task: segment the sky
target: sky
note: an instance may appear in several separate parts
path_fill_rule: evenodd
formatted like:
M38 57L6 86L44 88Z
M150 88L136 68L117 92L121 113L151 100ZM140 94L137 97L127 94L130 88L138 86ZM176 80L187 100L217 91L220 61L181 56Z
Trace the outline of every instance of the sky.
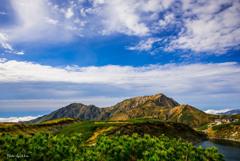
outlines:
M182 104L188 104L205 111L210 110L214 111L240 108L240 0L234 0L156 0L77 0L73 1L45 0L0 0L0 112L15 111L52 111L74 102L89 104L93 104L99 107L105 107L113 105L127 98L162 93Z

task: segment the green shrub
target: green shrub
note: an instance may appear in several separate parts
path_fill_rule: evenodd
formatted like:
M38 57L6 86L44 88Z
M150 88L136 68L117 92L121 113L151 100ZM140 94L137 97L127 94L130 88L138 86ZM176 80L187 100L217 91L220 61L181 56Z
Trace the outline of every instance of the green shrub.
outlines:
M156 161L160 160L171 161L181 161L190 160L205 161L209 160L216 161L220 161L224 160L223 155L221 155L215 147L205 149L201 147L194 146L190 143L180 141L182 140L170 139L162 134L160 137L151 137L145 134L144 137L139 137L137 133L130 136L120 136L119 132L111 137L101 136L97 138L95 145L85 145L80 134L70 137L62 136L57 136L57 137L45 132L39 132L34 137L30 138L22 134L16 135L18 136L2 134L0 138L0 158L4 160L32 160L36 161L45 160L66 160L64 161L72 160L89 161L87 160L100 161L125 161L130 160L135 161ZM8 154L14 156L19 156L19 158L6 156Z
M219 130L223 128L225 128L231 125L240 125L240 121L236 122L234 122L230 123L217 125L212 127L213 130Z

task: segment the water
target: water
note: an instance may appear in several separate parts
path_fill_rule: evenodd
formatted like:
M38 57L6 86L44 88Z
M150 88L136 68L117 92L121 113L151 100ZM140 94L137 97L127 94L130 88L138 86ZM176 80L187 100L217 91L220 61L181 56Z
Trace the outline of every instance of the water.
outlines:
M206 140L201 142L195 145L197 146L201 146L205 148L215 146L217 149L218 147L219 153L223 154L225 159L227 160L225 161L240 161L240 143L233 142L229 141L221 140Z

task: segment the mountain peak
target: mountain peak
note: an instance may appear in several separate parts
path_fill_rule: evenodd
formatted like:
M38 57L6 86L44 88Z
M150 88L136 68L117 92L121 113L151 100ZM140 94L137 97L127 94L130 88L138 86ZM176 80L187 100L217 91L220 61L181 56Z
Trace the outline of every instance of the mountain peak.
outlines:
M79 118L85 120L107 120L105 119L118 120L120 119L125 120L131 118L146 117L162 119L164 120L167 119L166 116L170 110L179 105L177 102L161 93L157 94L148 96L141 96L128 99L124 100L125 101L120 102L113 106L104 108L99 108L94 105L86 105L79 103L73 103L69 105L59 109L53 112L48 115L42 117L42 118L31 121L33 123L37 122L41 122L53 119L67 117L75 118Z

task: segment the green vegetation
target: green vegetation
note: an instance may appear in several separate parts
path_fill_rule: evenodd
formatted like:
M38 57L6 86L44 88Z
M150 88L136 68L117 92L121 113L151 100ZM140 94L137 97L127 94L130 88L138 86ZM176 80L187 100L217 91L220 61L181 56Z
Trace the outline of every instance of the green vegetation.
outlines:
M212 130L219 130L223 128L227 128L231 126L232 125L240 125L240 121L236 122L235 122L223 124L217 125L212 127Z
M69 136L73 136L78 133L81 133L81 136L82 140L86 140L93 136L94 132L95 132L105 127L108 127L113 126L111 127L118 126L116 125L127 123L125 122L106 121L84 121L72 125L58 131L53 133L53 135L60 135Z
M4 132L7 132L13 134L23 133L29 135L33 135L38 132L41 131L48 131L53 132L61 129L78 122L83 121L79 119L65 118L60 118L62 119L57 119L45 122L38 124L32 124L22 123L24 124L18 123L0 123L0 134Z
M204 113L204 112L193 107L189 105L179 105L181 106L174 107L171 111L168 117L169 120L171 120L184 123L189 125L192 127L198 127L206 124L207 123L212 122L214 119L220 117L217 115L213 115Z
M95 135L103 134L108 135L114 135L117 131L121 131L121 135L131 135L134 133L138 133L142 138L145 134L149 134L152 136L157 136L157 137L163 134L170 138L180 138L185 141L188 141L194 143L198 142L202 140L206 139L206 135L198 132L192 129L192 128L185 124L171 121L162 121L155 119L141 118L137 118L139 119L132 119L124 121L85 121L74 124L69 126L54 133L52 134L57 135L72 136L77 133L81 133L82 135L81 136L83 140L86 140Z
M206 124L202 126L201 125L198 129L197 127L197 130L206 130L208 128L208 124L209 125L213 122L211 122Z
M61 161L76 160L85 161L89 160L102 161L125 161L130 160L134 161L138 160L151 161L163 160L168 161L183 161L187 160L208 161L220 161L224 160L223 156L218 151L215 147L205 149L201 147L194 147L191 143L183 142L179 139L170 139L163 135L156 137L150 137L150 135L144 135L144 137L140 137L136 134L129 136L121 136L119 132L115 135L111 137L102 136L97 138L95 145L90 146L85 144L79 134L71 137L67 137L59 136L55 137L49 133L41 132L31 138L23 134L13 135L2 133L0 139L0 157L4 160L32 160L37 161L46 160Z
M234 141L240 142L240 121L231 123L223 124L222 124L214 126L210 129L206 130L208 131L208 137L214 139L224 139Z

